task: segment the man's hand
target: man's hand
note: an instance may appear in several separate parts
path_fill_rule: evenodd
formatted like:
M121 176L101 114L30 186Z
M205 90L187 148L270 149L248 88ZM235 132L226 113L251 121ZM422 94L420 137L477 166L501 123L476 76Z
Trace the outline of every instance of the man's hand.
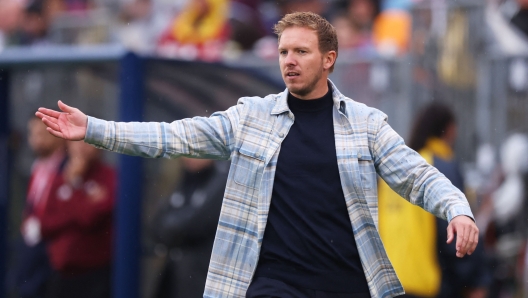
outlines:
M69 106L59 101L58 106L64 112L59 112L44 108L39 108L35 115L40 118L47 127L47 131L53 135L68 140L75 141L84 140L87 128L87 116L78 109Z
M478 243L479 230L476 225L470 217L464 216L457 216L452 219L447 228L447 233L448 237L447 242L449 245L454 239L454 235L457 234L456 245L456 256L460 258L464 257L466 254L471 255L474 251Z

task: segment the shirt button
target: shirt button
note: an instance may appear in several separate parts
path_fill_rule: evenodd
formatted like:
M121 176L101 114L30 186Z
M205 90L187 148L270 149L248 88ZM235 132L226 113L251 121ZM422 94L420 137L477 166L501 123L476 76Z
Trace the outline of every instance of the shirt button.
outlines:
M260 153L256 153L255 156L255 157L259 158L260 157Z
M360 159L362 156L362 154L360 153L357 154L358 159Z
M279 137L281 138L285 136L284 135L281 131L281 133L279 133Z

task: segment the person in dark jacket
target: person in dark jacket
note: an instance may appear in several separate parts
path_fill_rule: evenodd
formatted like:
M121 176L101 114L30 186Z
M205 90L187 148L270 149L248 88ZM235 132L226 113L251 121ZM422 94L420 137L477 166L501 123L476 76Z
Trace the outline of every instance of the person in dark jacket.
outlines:
M183 177L179 185L164 204L159 208L152 225L152 233L156 241L168 247L168 255L156 293L156 298L187 298L202 297L207 275L208 267L227 178L227 169L214 160L182 158L183 166Z

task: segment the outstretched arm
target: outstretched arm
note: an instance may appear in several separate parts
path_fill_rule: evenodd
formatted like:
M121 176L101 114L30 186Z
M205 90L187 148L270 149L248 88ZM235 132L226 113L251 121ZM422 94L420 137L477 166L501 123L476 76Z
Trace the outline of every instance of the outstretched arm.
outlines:
M58 100L58 105L62 112L55 111L50 109L43 108L39 108L35 115L40 118L47 127L47 131L56 136L68 140L75 141L84 140L87 128L87 121L88 117L78 109L69 106Z
M392 189L412 203L441 218L445 219L449 222L447 243L451 243L454 239L456 233L456 256L460 257L473 253L478 242L478 229L473 220L472 212L465 196L442 174L435 168L431 166L417 153L406 146L403 140L384 120L377 132L375 143L373 144L376 167L378 173Z

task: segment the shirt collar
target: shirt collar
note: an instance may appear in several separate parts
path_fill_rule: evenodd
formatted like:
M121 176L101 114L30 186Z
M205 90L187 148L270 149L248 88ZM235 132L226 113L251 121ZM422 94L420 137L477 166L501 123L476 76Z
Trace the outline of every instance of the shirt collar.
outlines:
M284 91L276 95L276 103L271 112L272 115L277 115L286 112L292 112L289 108L287 103L288 93L287 87ZM340 112L346 115L346 107L345 98L330 79L328 80L332 89L332 93L333 97L334 105Z

